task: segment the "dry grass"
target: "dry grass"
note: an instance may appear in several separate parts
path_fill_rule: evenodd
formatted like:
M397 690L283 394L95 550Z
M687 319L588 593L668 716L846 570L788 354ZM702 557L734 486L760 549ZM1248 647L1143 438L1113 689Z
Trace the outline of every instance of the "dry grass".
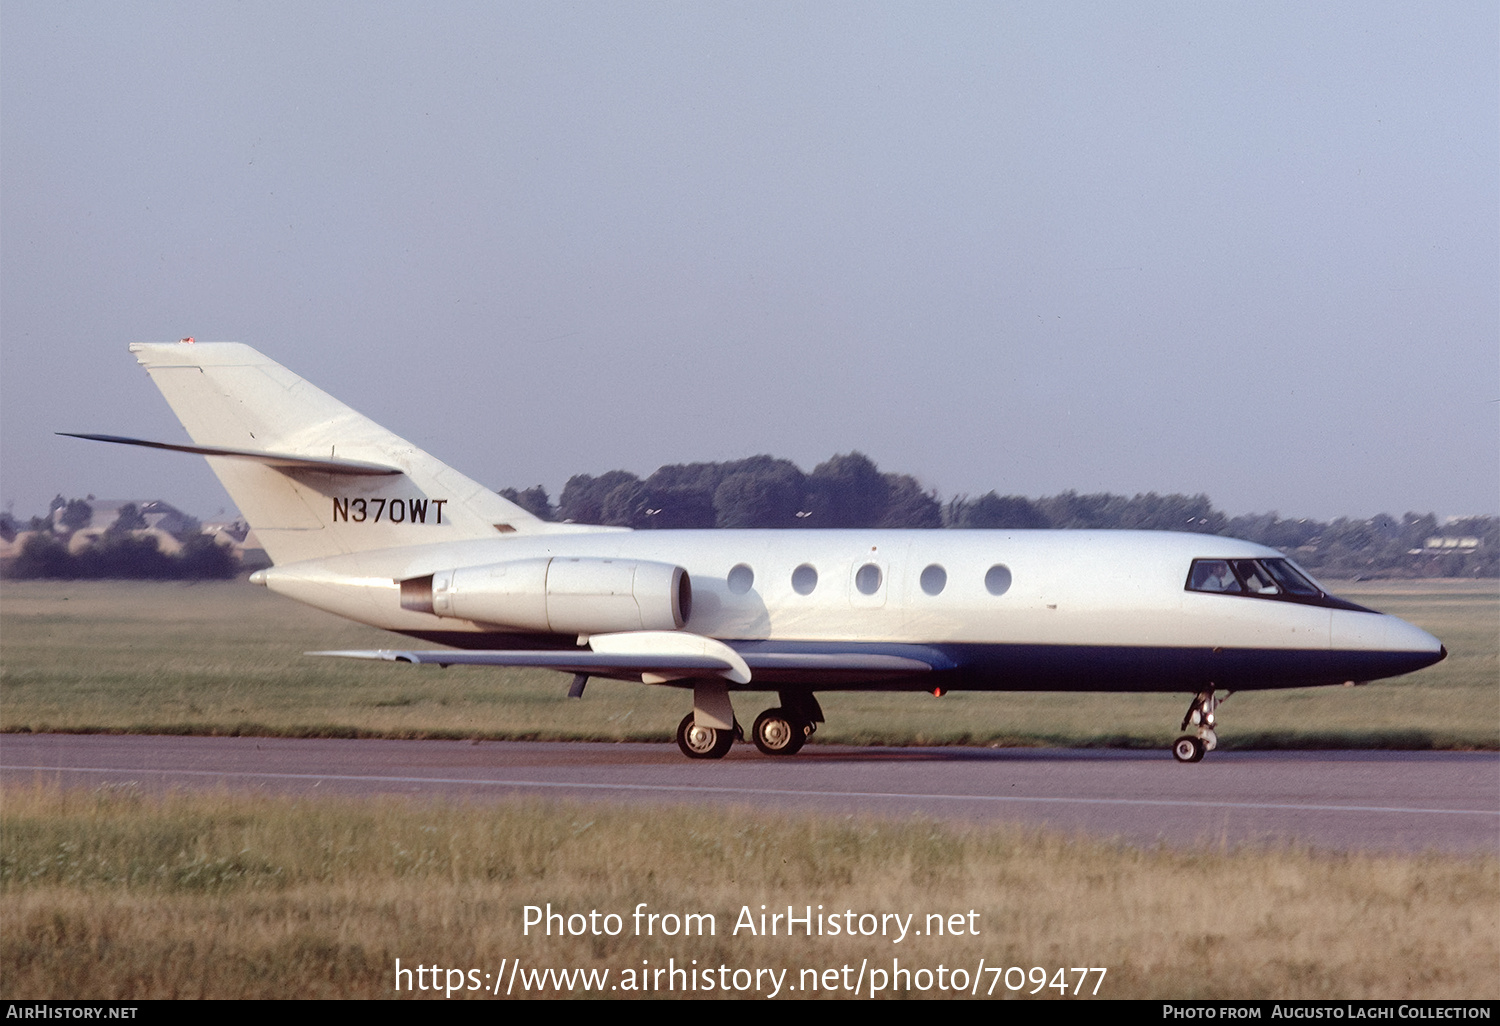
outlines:
M566 700L567 676L541 671L397 666L306 657L308 649L398 647L403 639L321 613L244 583L7 582L0 594L0 730L117 730L142 732L544 739L667 740L689 704L678 690L593 680L584 702ZM1500 605L1495 581L1346 583L1339 592L1422 625L1443 639L1452 653L1447 661L1413 676L1357 688L1237 694L1221 712L1223 747L1309 747L1500 748ZM943 698L884 693L822 693L829 721L817 740L844 743L1053 744L1157 747L1169 744L1186 704L1186 695L951 694ZM736 698L744 721L775 700L769 694Z
M505 958L537 967L622 969L697 959L699 966L792 970L853 966L959 967L1106 966L1105 997L1459 998L1492 996L1500 970L1500 865L1494 857L1331 855L1294 850L1148 851L1034 831L723 812L523 804L462 806L365 801L9 789L0 794L0 994L73 998L392 996L395 962L496 972ZM353 735L667 739L686 702L673 690L594 681L584 702L565 700L566 677L542 672L426 669L307 659L310 648L389 647L396 640L236 583L206 585L8 582L0 596L0 727ZM1415 677L1363 688L1237 695L1224 710L1225 745L1334 743L1495 748L1500 742L1495 583L1397 582L1342 591L1433 630L1454 656ZM949 695L827 694L825 741L1165 744L1181 714L1182 696ZM979 937L910 937L906 941L730 936L741 905L887 912L979 912ZM548 903L561 910L628 913L642 900L653 910L715 913L720 932L708 938L523 937L521 906Z
M149 797L126 791L5 790L0 853L0 992L24 998L315 997L393 996L395 962L492 971L519 957L524 967L609 968L612 982L641 963L785 969L794 985L801 969L900 963L908 968L1106 966L1101 996L1143 998L1474 998L1492 996L1500 970L1500 859L1331 855L1292 850L1146 851L1028 830L685 810L652 812L569 805L422 805L395 800L301 800L220 794ZM910 914L977 912L978 936L883 939L732 935L739 908L788 905ZM621 913L625 931L617 938L523 936L522 907L550 903L556 911ZM629 914L639 901L660 912L711 912L718 923L715 937L632 937Z

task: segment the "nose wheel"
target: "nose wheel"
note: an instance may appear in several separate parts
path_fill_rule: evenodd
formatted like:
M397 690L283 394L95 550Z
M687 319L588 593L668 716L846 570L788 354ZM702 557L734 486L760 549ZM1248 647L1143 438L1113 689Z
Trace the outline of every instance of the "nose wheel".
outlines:
M1194 763L1202 760L1207 750L1205 743L1198 737L1184 735L1175 741L1173 747L1173 754L1177 761L1185 763Z
M1215 710L1228 698L1231 692L1217 693L1211 686L1208 690L1198 693L1190 704L1180 729L1196 728L1195 734L1181 736L1173 743L1172 750L1175 760L1185 763L1195 763L1201 761L1207 753L1217 747Z

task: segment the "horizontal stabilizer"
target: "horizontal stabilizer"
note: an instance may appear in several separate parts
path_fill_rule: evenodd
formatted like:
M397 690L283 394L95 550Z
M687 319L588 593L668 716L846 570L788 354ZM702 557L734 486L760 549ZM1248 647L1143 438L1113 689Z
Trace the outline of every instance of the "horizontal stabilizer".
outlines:
M284 470L302 470L354 476L382 476L403 474L402 469L369 462L328 457L319 457L212 446L176 444L137 439L111 435L59 432L63 436L188 453L211 457L222 457L249 460Z

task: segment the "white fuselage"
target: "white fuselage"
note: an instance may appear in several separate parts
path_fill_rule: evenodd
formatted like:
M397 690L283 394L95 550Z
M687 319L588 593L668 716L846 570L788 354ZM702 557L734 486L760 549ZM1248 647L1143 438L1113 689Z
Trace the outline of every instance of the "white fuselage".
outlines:
M363 552L276 567L263 578L273 591L377 627L466 647L504 646L507 626L402 609L398 581L451 569L542 557L646 560L683 566L692 578L692 608L686 630L728 642L798 642L964 646L1086 647L1164 651L1213 649L1293 652L1439 653L1438 639L1400 620L1368 611L1186 590L1192 560L1280 557L1280 552L1253 543L1203 534L1118 531L902 531L852 530L595 532L521 536Z

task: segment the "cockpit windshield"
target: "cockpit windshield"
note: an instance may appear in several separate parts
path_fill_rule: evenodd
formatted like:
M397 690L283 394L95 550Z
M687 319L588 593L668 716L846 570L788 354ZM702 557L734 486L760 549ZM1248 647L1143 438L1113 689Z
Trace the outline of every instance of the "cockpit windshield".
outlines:
M1258 561L1282 588L1289 594L1312 597L1327 593L1287 559L1266 559Z
M1205 559L1193 560L1186 585L1188 591L1261 597L1296 602L1360 610L1365 608L1331 595L1291 561L1285 558L1229 559Z

